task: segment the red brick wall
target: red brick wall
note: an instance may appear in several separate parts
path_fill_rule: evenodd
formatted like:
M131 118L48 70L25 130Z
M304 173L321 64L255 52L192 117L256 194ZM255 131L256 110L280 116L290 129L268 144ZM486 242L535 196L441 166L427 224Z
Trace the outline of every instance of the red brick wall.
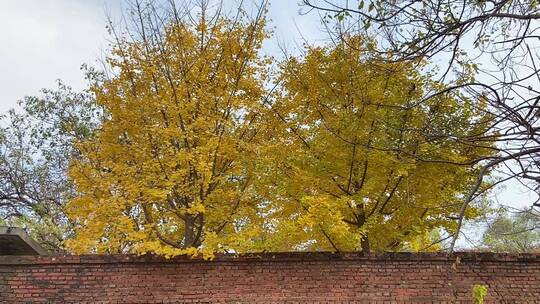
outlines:
M247 255L240 257L229 255L218 256L213 262L181 257L169 260L156 257L112 256L23 257L0 256L0 303L267 303L471 303L471 288L473 284L486 284L489 290L485 303L540 303L540 254L508 255L481 253L463 253L450 256L442 254L388 254L364 256L354 253L333 254L329 253L269 253Z

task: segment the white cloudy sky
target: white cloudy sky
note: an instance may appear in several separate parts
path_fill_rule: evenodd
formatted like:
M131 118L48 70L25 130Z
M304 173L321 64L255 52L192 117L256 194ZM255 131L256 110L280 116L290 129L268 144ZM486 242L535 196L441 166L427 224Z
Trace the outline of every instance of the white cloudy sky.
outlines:
M0 113L16 106L16 102L27 95L37 95L41 88L54 88L56 79L60 79L77 89L82 89L85 84L80 68L83 63L94 64L107 46L107 34L105 28L107 14L118 17L126 1L116 0L0 0L0 60ZM299 16L298 0L273 0L269 14L277 39L294 48L295 41L301 41L297 27L302 29L302 35L310 39L315 39L321 28L317 15ZM514 183L509 183L506 190L499 193L498 197L500 201L513 206L528 206L535 197ZM277 43L271 40L265 47L270 53L278 50Z
M98 54L105 41L104 16L104 5L98 1L43 0L0 0L0 36L3 40L0 44L0 112L12 107L25 95L36 95L40 88L54 88L56 79L62 79L78 88L83 87L83 78L79 68L83 62L91 62Z

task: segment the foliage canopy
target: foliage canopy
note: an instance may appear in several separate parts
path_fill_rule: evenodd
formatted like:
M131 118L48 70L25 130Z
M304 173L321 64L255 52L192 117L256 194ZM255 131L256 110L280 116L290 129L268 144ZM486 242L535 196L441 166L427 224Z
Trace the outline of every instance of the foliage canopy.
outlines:
M80 142L77 147L84 156L72 162L70 174L77 186L78 196L68 204L68 213L77 226L77 234L68 244L75 252L153 252L165 255L212 253L216 251L279 250L307 249L318 250L426 250L438 229L453 230L460 199L474 180L475 170L470 161L490 152L489 148L471 148L467 143L453 140L448 134L459 134L460 138L484 131L491 117L470 106L470 101L454 94L443 94L426 102L421 101L424 91L438 89L438 84L417 72L414 63L386 63L375 56L373 43L355 35L343 42L323 47L307 47L304 58L290 58L282 63L273 89L268 89L268 61L258 52L266 36L264 12L262 8L258 16L249 22L241 12L234 20L218 15L211 18L201 12L195 23L173 18L161 31L142 21L139 27L140 39L131 41L120 37L107 61L115 75L93 88L98 103L110 115L94 137ZM478 210L470 208L466 216L474 217Z
M217 15L207 19L203 11L195 22L175 19L157 33L151 22L141 24L141 39L133 42L120 37L107 61L115 75L93 88L97 102L110 115L94 138L80 142L77 147L85 157L71 163L70 174L77 186L78 196L68 204L68 214L78 224L77 236L68 243L75 252L153 252L165 255L173 255L196 252L195 248L202 247L211 252L221 247L242 246L253 231L241 224L246 219L254 218L257 202L251 187L250 155L258 141L256 126L259 121L264 92L263 83L266 76L266 60L259 55L259 50L266 35L264 20L261 15L250 21L241 11L235 20Z
M390 63L374 56L373 43L358 36L352 36L334 45L307 48L304 58L291 58L283 64L280 79L283 83L283 90L273 106L274 124L284 126L273 132L265 157L266 167L261 173L261 183L271 196L267 212L273 216L281 248L285 249L302 244L313 250L432 250L438 248L430 246L437 229L455 230L454 216L459 212L459 203L474 181L477 173L471 166L456 166L455 163L467 164L481 155L490 154L489 148L473 148L466 142L454 140L483 132L489 126L490 116L472 107L470 101L454 94L444 94L426 101L420 100L426 91L440 89L438 84L419 73L416 64L409 62ZM465 216L474 217L479 211L471 207Z
M303 55L287 57L273 69L273 59L261 55L261 47L269 35L264 4L253 17L241 8L232 18L203 1L200 6L185 10L172 6L163 14L151 3L135 2L126 32L109 27L115 40L106 59L107 72L95 73L89 91L81 96L69 91L58 96L59 104L28 100L30 114L46 121L54 111L52 123L26 129L19 118L16 130L42 133L43 161L46 171L28 155L32 152L17 150L17 140L27 137L3 130L2 144L12 147L2 154L7 180L11 163L20 163L26 177L39 172L40 182L27 184L48 187L53 184L41 182L50 177L57 177L58 211L43 214L60 214L50 225L64 222L69 228L56 234L70 237L65 245L75 253L154 253L167 256L202 253L208 257L220 251L235 252L271 250L313 250L412 251L441 249L437 240L445 233L455 234L459 215L473 183L482 191L491 186L479 179L478 163L493 156L493 115L486 111L485 97L477 99L450 89L419 70L426 63L419 59L395 61L380 53L370 36L354 34L321 46L305 46ZM472 219L483 212L473 204L462 215ZM40 198L31 202L32 213L39 213L43 201L49 198ZM470 69L460 75L463 82L474 78ZM66 109L78 114L65 116ZM489 139L479 141L479 134Z

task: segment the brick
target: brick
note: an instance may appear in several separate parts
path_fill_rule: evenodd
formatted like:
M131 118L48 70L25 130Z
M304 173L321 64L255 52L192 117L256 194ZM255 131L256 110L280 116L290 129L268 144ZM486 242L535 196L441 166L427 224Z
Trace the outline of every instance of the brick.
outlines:
M484 253L462 253L451 255L439 253L398 253L365 255L360 253L305 253L274 253L237 255L219 255L212 261L182 257L168 259L152 256L110 255L35 257L14 257L0 256L0 303L241 303L259 303L263 304L302 303L352 304L357 303L471 303L471 289L474 284L488 285L487 303L540 303L540 254L519 255ZM456 269L451 268L458 256L462 260Z

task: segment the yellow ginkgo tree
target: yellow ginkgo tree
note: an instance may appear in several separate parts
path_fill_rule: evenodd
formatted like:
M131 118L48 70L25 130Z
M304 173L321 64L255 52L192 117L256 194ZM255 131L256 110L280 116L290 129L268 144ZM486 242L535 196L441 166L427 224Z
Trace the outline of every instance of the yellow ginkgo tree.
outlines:
M285 249L386 251L391 250L426 250L436 248L428 246L438 231L455 229L455 218L459 212L462 199L471 189L478 173L473 164L483 156L491 154L492 142L478 142L479 135L484 135L492 119L470 101L454 94L442 94L424 99L432 91L445 89L419 72L420 62L393 62L387 58L377 58L374 42L354 36L324 47L307 47L304 58L290 58L283 63L281 77L282 91L272 104L273 124L280 125L279 132L268 133L269 141L260 157L258 183L270 202L265 210L267 224L273 232L267 235L265 240L271 248ZM471 207L465 216L472 217L480 210Z
M397 62L377 57L374 43L365 38L351 36L327 46L307 48L303 56L289 58L282 62L276 79L269 79L271 62L259 53L267 36L264 5L253 18L242 9L232 19L221 15L221 7L210 7L202 0L202 6L183 11L174 7L163 16L154 5L136 2L129 31L112 31L115 42L107 59L108 77L95 83L91 89L107 117L94 135L76 144L79 155L71 162L69 174L76 187L76 197L68 203L66 211L75 227L74 236L67 241L68 248L78 253L154 253L167 256L202 253L208 256L218 251L303 250L421 250L427 248L438 230L454 231L462 202L478 174L475 164L492 153L492 141L482 141L492 118L483 112L482 103L444 92L444 88L419 71L420 62ZM473 218L480 211L472 206L465 215ZM427 99L431 91L439 93Z
M134 21L129 32L110 31L116 39L107 61L111 76L92 87L98 103L109 116L93 137L77 144L81 157L71 163L69 175L77 186L77 197L68 204L67 212L76 226L75 236L68 241L69 248L78 253L151 252L163 255L196 254L201 248L206 252L233 247L240 251L250 236L258 233L259 225L248 225L250 220L256 218L258 200L253 192L250 155L257 144L257 125L261 119L267 61L259 52L267 33L265 29L265 8L261 7L255 17L249 17L242 9L231 19L221 14L221 8L202 6L184 12L174 7L165 16L158 14L154 5L137 3L131 16Z

